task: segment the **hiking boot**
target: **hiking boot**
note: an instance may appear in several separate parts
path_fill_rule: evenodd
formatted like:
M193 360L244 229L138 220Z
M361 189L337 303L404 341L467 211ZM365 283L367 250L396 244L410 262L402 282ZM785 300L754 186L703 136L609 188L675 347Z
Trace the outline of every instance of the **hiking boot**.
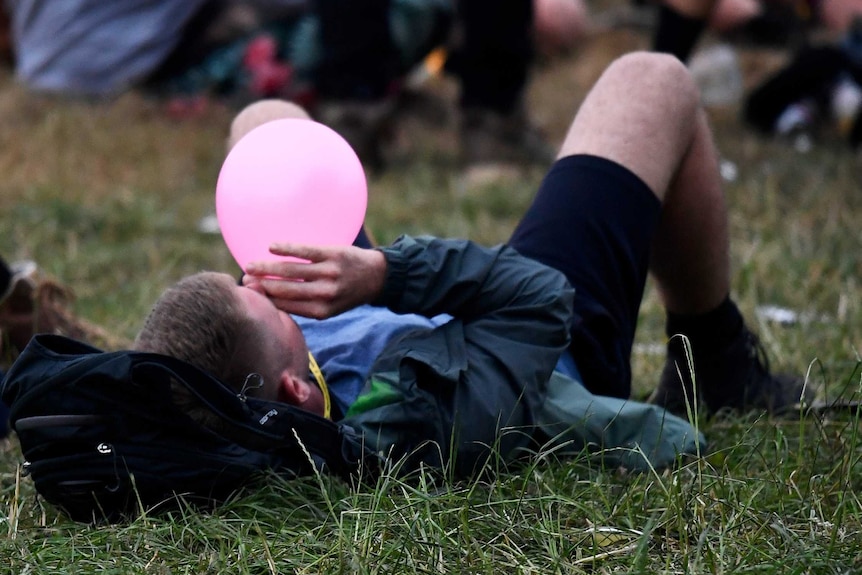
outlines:
M518 107L515 112L505 115L483 109L465 109L462 113L460 131L461 157L465 167L469 167L492 164L512 164L521 165L540 164L547 167L554 161L555 153L542 132L530 119L522 107Z
M322 102L317 106L314 116L317 121L333 129L347 141L356 153L364 167L374 170L380 170L385 166L384 145L393 135L396 107L394 99L388 98L382 100L364 101Z
M805 387L803 379L786 374L771 374L764 350L757 337L744 327L742 333L724 349L714 353L694 352L690 359L685 349L690 347L687 339L675 335L668 344L667 358L658 387L648 401L663 407L672 413L683 416L687 415L686 404L694 401L696 388L699 401L705 406L708 413L713 414L724 409L747 411L762 410L774 415L791 412L812 399L811 390ZM692 382L692 371L688 365L691 360L696 371L695 383Z

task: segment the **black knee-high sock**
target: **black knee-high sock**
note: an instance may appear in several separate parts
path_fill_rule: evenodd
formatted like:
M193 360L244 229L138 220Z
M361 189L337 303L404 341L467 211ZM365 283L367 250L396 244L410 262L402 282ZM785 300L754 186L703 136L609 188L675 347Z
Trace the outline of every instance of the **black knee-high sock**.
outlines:
M669 53L675 55L681 62L686 62L706 26L706 19L685 16L666 6L660 6L659 20L653 41L653 50L657 52Z
M716 308L703 314L691 315L683 315L668 313L666 321L666 332L669 337L679 334L685 335L690 340L694 354L722 350L738 336L744 327L744 320L736 304L727 296Z

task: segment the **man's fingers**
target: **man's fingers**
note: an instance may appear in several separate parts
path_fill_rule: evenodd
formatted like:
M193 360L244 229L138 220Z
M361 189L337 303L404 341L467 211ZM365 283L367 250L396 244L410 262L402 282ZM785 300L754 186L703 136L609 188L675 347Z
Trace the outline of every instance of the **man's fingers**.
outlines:
M314 262L326 259L333 250L324 246L318 246L284 243L274 243L269 248L270 253L275 255L295 257Z
M284 243L278 243L271 246L270 251L275 255L301 258L305 262L289 261L259 261L248 264L243 284L251 285L272 299L277 306L284 311L310 317L327 317L333 314L373 300L380 291L386 270L385 258L381 252L348 246L312 246Z
M275 277L295 279L308 279L313 273L312 264L307 262L283 261L259 261L249 263L246 267L245 273L250 276L261 277Z
M294 258L297 260L259 261L250 262L244 271L250 275L305 279L309 279L319 274L325 274L326 267L313 265L319 263L324 264L330 260L335 261L339 254L338 247L312 246L293 244L273 244L269 251L275 255Z
M259 283L263 288L268 296L273 299L283 299L310 300L325 297L325 288L320 283L311 281L300 281L279 279L263 278L259 278Z

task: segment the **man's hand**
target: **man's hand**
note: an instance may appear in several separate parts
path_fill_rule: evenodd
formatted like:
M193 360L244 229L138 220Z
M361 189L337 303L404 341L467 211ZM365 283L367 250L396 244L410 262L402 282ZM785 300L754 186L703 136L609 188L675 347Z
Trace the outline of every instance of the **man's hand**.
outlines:
M266 294L279 309L289 313L320 319L331 317L362 304L369 303L378 297L382 291L386 274L386 261L382 251L346 246L319 247L284 243L271 245L270 252L276 255L297 257L309 263L288 261L252 262L248 264L242 284Z

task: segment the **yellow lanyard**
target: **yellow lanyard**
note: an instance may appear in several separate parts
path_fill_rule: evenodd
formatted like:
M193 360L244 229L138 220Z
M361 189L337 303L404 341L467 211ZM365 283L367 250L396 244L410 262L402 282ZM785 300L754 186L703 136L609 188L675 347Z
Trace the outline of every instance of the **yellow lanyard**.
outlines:
M331 413L331 401L329 391L325 380L323 374L311 352L309 350L309 369L322 393L324 402L324 416L326 419L330 419Z

